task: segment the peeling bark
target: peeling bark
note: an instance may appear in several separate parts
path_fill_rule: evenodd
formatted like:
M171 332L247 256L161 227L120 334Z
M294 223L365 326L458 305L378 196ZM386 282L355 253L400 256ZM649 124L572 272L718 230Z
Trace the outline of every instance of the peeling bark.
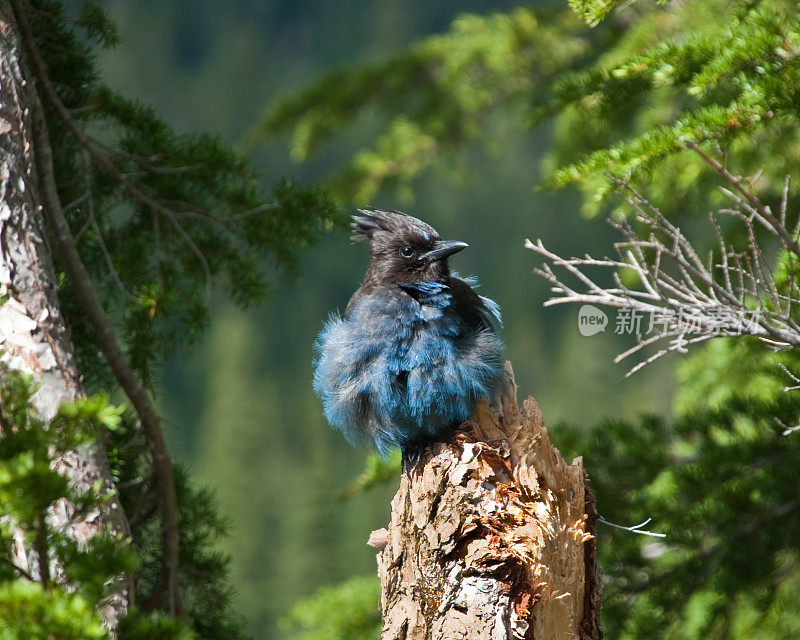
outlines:
M378 549L378 569L382 585L383 640L533 639L542 640L568 639L599 640L600 588L594 550L594 501L580 457L568 466L549 440L537 403L530 397L518 408L512 372L507 364L507 388L497 408L482 402L472 421L463 425L451 444L437 443L415 462L405 461L400 487L393 500L389 528L373 532L369 544Z
M84 394L75 364L70 336L58 303L52 260L45 240L41 201L34 163L35 146L31 134L30 104L33 98L20 64L19 47L9 6L3 0L0 4L0 292L7 300L0 308L0 370L17 370L35 375L40 386L32 401L39 417L46 421L53 417L61 404ZM114 489L103 447L87 448L71 452L56 462L56 468L81 489L87 489L100 479L105 490L114 494L106 508L76 521L74 505L61 501L48 516L49 523L60 528L80 543L87 541L107 526L124 535L129 535L128 524ZM21 533L16 538L14 551L18 565L35 577L48 576L57 582L64 573L50 557L47 567L40 567L36 552L24 546ZM110 598L102 612L110 629L115 628L117 619L127 608L128 590L123 590Z

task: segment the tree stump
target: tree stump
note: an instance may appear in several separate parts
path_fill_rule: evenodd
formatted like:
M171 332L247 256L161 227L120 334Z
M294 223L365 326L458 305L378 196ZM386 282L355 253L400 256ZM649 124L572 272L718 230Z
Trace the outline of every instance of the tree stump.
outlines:
M538 406L531 396L518 408L512 371L506 364L507 385L496 407L481 402L472 421L462 424L452 443L437 443L413 462L405 460L399 489L393 500L389 527L372 533L369 544L377 549L383 621L382 640L535 639L539 640L600 639L599 619L600 593L594 543L595 502L579 457L568 466L551 443Z

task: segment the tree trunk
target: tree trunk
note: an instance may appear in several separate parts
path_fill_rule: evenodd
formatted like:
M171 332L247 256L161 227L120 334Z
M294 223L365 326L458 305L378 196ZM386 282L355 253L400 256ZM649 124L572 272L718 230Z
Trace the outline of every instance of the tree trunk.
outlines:
M599 640L600 589L594 547L594 499L579 457L569 466L551 444L536 402L530 397L518 408L512 372L507 364L507 388L497 409L482 402L472 422L465 423L451 444L437 444L414 462L405 460L399 489L393 500L389 527L373 532L369 543L378 549L378 566L382 587L383 640L531 639L542 640Z
M31 133L31 115L36 97L22 70L19 55L20 49L11 10L3 0L0 4L0 292L7 300L0 308L0 371L12 369L34 374L40 386L32 401L38 417L46 421L54 416L61 402L83 395L80 376L76 368L69 333L58 304L52 259L45 241L40 192L34 161L37 153ZM52 509L48 517L51 524L60 528L82 544L110 524L114 531L129 535L129 528L119 501L115 496L104 510L79 521L74 520L74 505L63 502ZM80 488L87 489L101 479L105 490L115 494L104 450L101 446L71 452L56 462L56 468ZM36 552L24 546L20 531L14 549L18 565L35 576L42 575ZM119 616L127 607L127 589L110 597L103 611L108 626L113 629ZM48 560L50 578L58 582L63 570Z

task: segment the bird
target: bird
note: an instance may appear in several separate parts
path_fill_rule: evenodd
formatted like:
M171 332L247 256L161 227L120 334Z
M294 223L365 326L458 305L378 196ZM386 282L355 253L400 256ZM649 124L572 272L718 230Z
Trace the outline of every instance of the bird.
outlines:
M314 347L314 390L322 401L324 415L331 426L340 431L352 445L365 444L385 456L398 447L405 455L438 441L448 441L457 427L472 416L479 399L493 399L502 382L506 351L499 334L502 323L498 303L475 292L476 281L450 272L448 258L469 246L461 241L444 241L432 226L410 215L395 210L361 209L352 218L352 242L369 245L369 263L362 284L349 300L344 315L333 313L317 337Z

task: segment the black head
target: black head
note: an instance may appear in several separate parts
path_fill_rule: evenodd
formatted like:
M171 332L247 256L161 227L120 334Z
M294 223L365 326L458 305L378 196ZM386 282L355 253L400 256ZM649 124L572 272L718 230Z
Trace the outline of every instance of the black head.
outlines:
M432 227L418 219L397 211L359 210L360 215L353 216L352 231L352 242L369 243L370 263L365 280L377 283L396 283L420 281L441 281L449 276L447 257L467 247L467 243L452 241L443 241Z

